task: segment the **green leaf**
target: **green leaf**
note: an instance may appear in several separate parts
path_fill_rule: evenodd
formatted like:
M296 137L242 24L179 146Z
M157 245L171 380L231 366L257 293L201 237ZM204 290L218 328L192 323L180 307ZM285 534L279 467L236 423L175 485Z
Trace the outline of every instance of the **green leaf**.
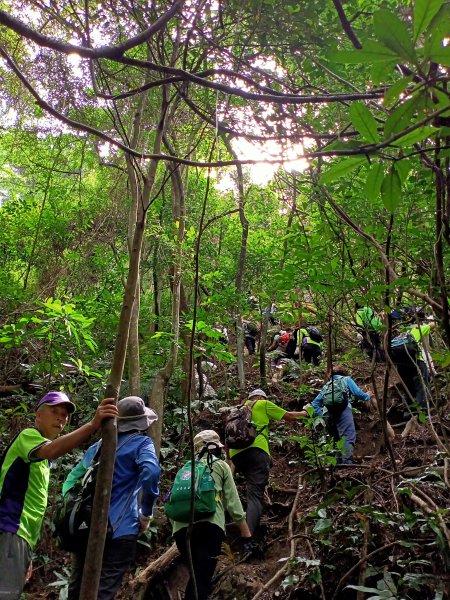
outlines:
M391 168L389 172L384 179L381 188L381 193L384 206L390 213L394 213L401 199L401 183L399 175L395 169Z
M316 523L313 529L314 534L315 533L323 533L329 530L333 523L332 520L328 519L329 518L325 518L323 519L319 519Z
M442 0L415 0L414 7L414 35L413 39L415 43L422 32L425 31L442 5Z
M398 58L396 58L392 61L386 62L379 62L372 64L370 72L370 76L373 84L378 85L384 85L386 80L386 76L395 66L398 62Z
M331 165L329 169L320 177L320 181L322 184L326 184L339 178L347 174L367 160L364 156L358 156L356 157L349 157L339 161Z
M438 98L438 104L433 106L437 110L444 109L448 109L441 113L441 116L446 116L450 114L450 100L448 95L441 90L436 88L433 91L434 95Z
M345 141L341 139L338 139L327 146L328 151L329 150L347 150L352 149L350 150L356 149L361 147L362 143L352 139Z
M397 56L384 45L369 39L361 50L353 50L349 51L345 50L331 52L327 54L327 58L332 62L351 64L363 64L381 62L391 62L396 60Z
M398 100L401 93L407 88L409 84L412 80L412 76L408 76L400 79L393 84L391 86L386 92L384 98L383 103L385 106L389 106L395 104Z
M399 132L411 123L410 121L416 109L420 106L422 99L421 97L413 97L403 103L395 109L386 121L384 129L384 136L386 140L394 134Z
M410 62L417 63L417 58L411 36L405 23L396 15L387 10L381 9L374 14L374 30L377 37L387 48L400 57Z
M363 102L352 102L350 109L350 118L355 129L368 141L372 143L376 143L379 141L379 137L377 129L377 122L369 110Z
M394 163L394 167L397 172L399 175L402 184L405 182L412 168L412 160L402 159L400 160L399 160Z
M443 46L445 39L449 37L450 33L450 5L444 4L434 17L428 28L423 50L425 60L429 59L431 53L435 51L440 51Z
M397 145L408 146L421 141L434 135L439 131L438 129L430 126L424 126L414 130L407 134L399 138L395 143Z
M450 66L450 46L446 46L439 49L433 49L430 55L432 61L448 67Z
M369 201L373 202L377 199L379 195L381 190L381 186L384 179L384 166L380 163L375 163L371 168L367 176L366 182L364 190L366 196Z

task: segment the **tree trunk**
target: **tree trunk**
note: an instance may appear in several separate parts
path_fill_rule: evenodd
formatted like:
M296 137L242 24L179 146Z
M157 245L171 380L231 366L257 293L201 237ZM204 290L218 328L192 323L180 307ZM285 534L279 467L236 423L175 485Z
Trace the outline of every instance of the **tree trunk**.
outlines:
M136 285L136 293L131 316L128 346L127 350L128 358L129 395L140 396L140 361L139 338L140 291L140 279L138 274ZM138 204L141 197L141 191L137 174L138 173L136 161L132 156L126 154L126 162L131 201L128 224L128 245L129 253L131 252L133 235L137 220L138 212ZM135 115L132 126L130 138L131 147L136 148L139 142L141 135L143 111L148 95L149 94L145 93L140 95Z
M102 446L93 505L92 518L80 592L80 600L97 600L104 546L106 536L117 440L117 425L115 419L109 419L102 425ZM140 260L148 206L155 179L158 163L156 159L150 162L137 211L137 219L131 247L128 273L119 321L119 325L109 380L106 388L105 397L114 397L117 401L125 363L132 311L136 293L140 267ZM156 133L153 151L155 155L160 153L162 136L164 128L164 118L166 111L166 101L163 97L161 112L161 116Z
M180 170L180 166L171 171L172 197L172 213L177 232L177 241L173 257L172 286L172 341L169 356L165 366L156 375L151 391L150 404L158 415L158 420L150 426L150 433L153 439L157 453L159 454L161 444L166 388L176 366L180 333L180 300L181 278L182 245L184 237L185 223L185 197Z
M241 242L239 260L236 273L235 282L236 293L238 298L237 307L235 314L236 331L237 353L237 363L239 387L241 393L245 392L244 348L244 334L241 322L241 317L239 307L242 294L243 282L245 270L249 224L245 214L245 202L244 179L241 165L237 163L236 167L237 173L239 214L242 230ZM232 147L229 139L224 136L224 142L227 149L231 156L237 160L237 156Z

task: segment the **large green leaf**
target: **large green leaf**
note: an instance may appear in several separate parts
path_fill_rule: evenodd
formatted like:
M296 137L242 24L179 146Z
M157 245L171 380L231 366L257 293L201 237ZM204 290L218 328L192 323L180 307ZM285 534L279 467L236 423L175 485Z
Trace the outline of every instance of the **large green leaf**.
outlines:
M412 117L415 111L420 105L421 101L421 97L414 97L407 100L393 111L386 121L384 129L384 136L386 140L394 134L398 133L408 125L409 125Z
M443 4L437 14L435 15L426 32L424 48L423 47L425 59L429 59L430 55L434 52L439 52L444 46L444 40L450 36L450 4Z
M381 62L391 62L397 58L397 55L383 45L375 41L370 40L365 43L363 49L359 50L353 50L349 51L345 50L331 52L327 54L328 59L332 62L352 64L363 64Z
M377 129L377 122L369 110L363 102L353 102L350 108L350 118L355 129L368 141L372 143L377 143L379 140L379 135Z
M442 4L442 0L415 0L414 5L414 41L417 41L418 37L425 31L439 10Z
M450 46L446 46L439 49L435 49L431 52L430 57L432 61L440 64L444 66L450 67Z
M374 15L374 28L377 38L388 48L403 59L416 64L417 58L411 36L405 23L396 15L383 9L378 11Z
M394 167L399 175L402 184L405 182L412 168L413 164L411 159L402 159L394 162Z
M329 169L320 177L320 182L323 184L327 184L347 174L363 163L367 159L363 156L357 156L355 157L349 157L339 161L331 165Z
M368 173L364 190L366 196L369 201L374 202L378 197L380 193L382 184L384 179L384 168L382 163L374 163Z
M395 169L391 168L389 172L384 179L381 188L381 193L384 206L390 213L394 213L401 199L401 183L399 175Z
M387 90L385 94L383 102L385 106L389 106L397 102L401 93L405 91L409 84L412 80L412 76L408 76L400 79L390 86Z
M430 126L424 126L414 130L398 139L395 143L396 145L409 146L416 143L421 141L434 135L439 131L438 129Z

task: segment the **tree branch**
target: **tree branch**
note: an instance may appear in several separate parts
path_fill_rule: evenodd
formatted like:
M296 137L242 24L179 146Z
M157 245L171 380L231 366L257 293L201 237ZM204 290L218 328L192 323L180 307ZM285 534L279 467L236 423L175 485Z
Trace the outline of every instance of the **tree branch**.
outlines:
M340 0L332 0L337 12L343 28L348 37L356 49L362 49L362 45L357 38L352 28L350 23L347 18L340 2Z
M42 47L50 48L66 54L75 53L84 58L94 59L107 58L115 60L119 59L127 51L148 41L152 36L163 28L167 23L182 7L185 0L176 0L171 8L154 22L152 25L142 32L123 43L116 46L106 46L96 49L69 44L43 35L29 27L19 20L13 17L3 10L0 10L0 25L4 25L18 34L29 39Z

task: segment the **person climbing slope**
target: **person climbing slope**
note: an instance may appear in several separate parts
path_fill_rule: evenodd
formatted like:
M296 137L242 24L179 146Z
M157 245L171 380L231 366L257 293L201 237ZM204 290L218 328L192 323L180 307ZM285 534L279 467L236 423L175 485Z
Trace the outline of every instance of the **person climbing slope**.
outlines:
M356 432L351 403L352 398L357 398L366 401L371 401L371 394L367 393L360 389L342 365L338 364L333 366L328 376L328 380L311 404L314 410L314 415L323 417L328 431L335 441L345 438L342 454L337 455L338 463L345 464L352 464L353 451L356 441ZM307 410L302 410L302 416L308 416Z
M272 421L296 421L304 414L300 412L289 412L267 399L266 393L261 389L255 389L248 394L248 398L245 404L251 407L251 421L254 425L258 433L255 439L247 447L240 449L235 449L228 447L228 454L238 473L242 474L246 480L247 514L247 522L251 533L254 534L258 526L262 512L264 492L269 480L269 475L272 462L268 440L269 426ZM224 440L227 442L227 435Z
M211 460L211 472L216 493L216 504L215 511L209 516L196 520L194 524L190 539L190 546L197 590L198 600L207 600L222 543L225 538L225 510L239 527L241 535L245 540L244 551L252 551L252 537L245 518L245 513L243 509L229 465L223 460L222 453L224 446L220 440L219 435L213 430L203 430L194 437L194 451L197 459L207 461L209 456ZM172 533L183 560L187 563L188 559L187 538L188 522L172 520ZM184 600L194 600L194 586L190 577L185 590Z

